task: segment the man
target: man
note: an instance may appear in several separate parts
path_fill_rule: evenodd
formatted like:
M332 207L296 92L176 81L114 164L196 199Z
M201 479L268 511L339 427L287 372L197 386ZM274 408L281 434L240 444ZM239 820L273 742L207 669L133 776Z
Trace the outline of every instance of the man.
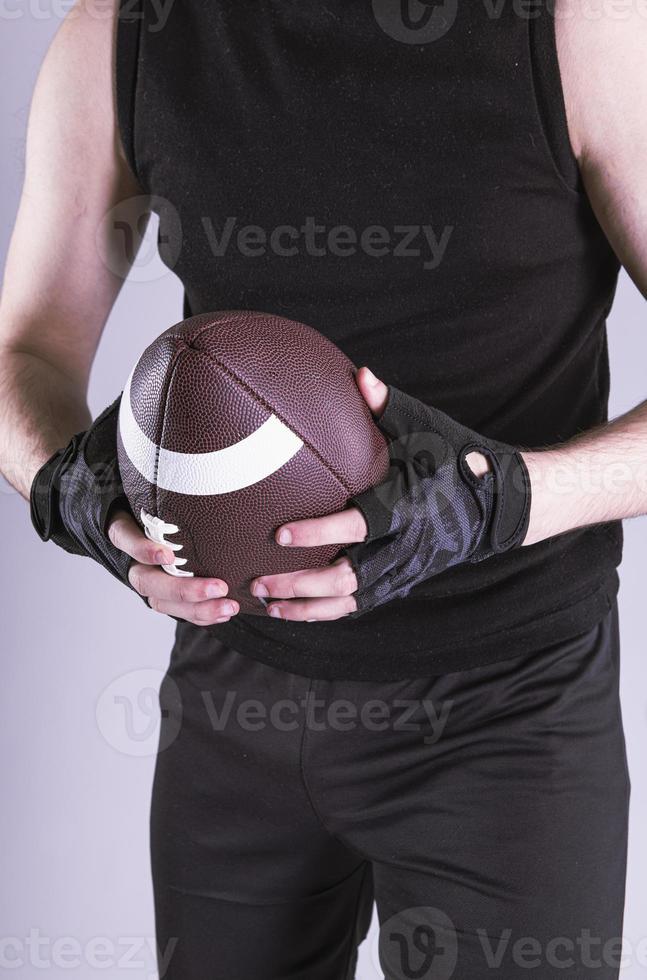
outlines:
M27 499L39 534L97 560L146 598L152 609L180 620L162 700L168 725L182 712L181 734L158 760L152 814L154 880L159 946L176 941L166 977L350 978L375 896L382 926L384 971L390 976L519 976L519 953L492 964L502 935L529 941L540 976L617 977L624 883L628 786L617 687L616 566L620 559L619 520L647 512L647 406L606 425L607 382L605 323L621 261L644 292L647 287L646 21L640 8L608 13L561 0L555 12L475 4L427 8L421 18L396 16L399 4L263 2L175 5L161 24L153 7L125 4L120 24L81 4L63 25L43 65L32 108L25 187L7 265L1 312L2 451L5 474ZM94 351L121 282L100 257L118 246L119 228L103 216L145 193L160 213L162 252L185 285L187 314L224 307L260 309L304 320L329 335L359 364L358 387L392 442L396 476L338 514L276 530L285 547L338 542L341 555L331 568L277 577L261 568L253 590L267 601L268 617L241 618L224 581L168 577L159 567L174 556L143 536L124 504L114 460L115 407L91 425L84 396ZM289 712L261 731L233 720L216 734L204 705L218 703L230 692ZM403 701L412 706L408 725L397 724L392 708ZM354 725L334 721L339 704L350 705ZM176 254L167 245L179 220ZM228 246L237 224L248 230Z

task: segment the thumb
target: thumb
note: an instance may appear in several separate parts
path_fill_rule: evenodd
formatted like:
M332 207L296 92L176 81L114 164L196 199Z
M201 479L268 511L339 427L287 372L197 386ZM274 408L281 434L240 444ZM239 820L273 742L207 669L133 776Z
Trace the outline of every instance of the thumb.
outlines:
M374 415L378 418L382 413L386 405L388 398L388 388L384 383L375 377L368 367L363 366L359 369L356 376L357 385L364 399Z

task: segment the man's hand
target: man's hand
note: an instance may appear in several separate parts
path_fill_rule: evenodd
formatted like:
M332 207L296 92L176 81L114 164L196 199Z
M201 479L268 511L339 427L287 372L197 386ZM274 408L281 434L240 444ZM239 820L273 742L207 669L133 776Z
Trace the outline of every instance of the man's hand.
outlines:
M355 596L357 581L350 559L342 557L330 566L276 575L261 576L252 583L251 593L260 598L283 598L291 601L269 604L267 610L271 617L293 620L334 620L355 612L357 608ZM284 525L276 533L276 542L287 547L314 547L332 544L344 545L364 541L367 533L367 524L360 510L353 507L337 513L318 518L299 521ZM383 411L388 398L388 387L364 367L358 371L356 379L359 389L372 412L377 418Z
M166 549L145 536L130 513L122 510L116 512L109 525L108 535L112 544L134 560L128 572L128 578L131 585L147 601L149 606L157 612L202 626L227 622L239 609L238 603L226 598L229 586L220 579L189 577L173 577L159 566L173 563L175 558L173 551Z
M276 541L284 547L312 547L334 544L355 546L330 566L276 575L263 575L252 581L251 592L259 598L283 600L267 604L268 614L276 618L304 621L334 620L406 595L413 585L463 560L477 560L520 543L526 526L529 486L524 479L516 492L507 476L528 477L520 457L513 449L480 437L446 417L393 389L399 408L389 404L389 389L364 366L357 374L357 385L378 421L390 414L383 427L392 440L391 454L397 461L384 483L356 498L358 504L339 513L283 525L276 533ZM421 414L410 428L408 413L416 411ZM464 460L466 476L462 476L461 447L465 448ZM486 452L476 450L483 442ZM404 430L395 432L404 421Z
M36 474L30 493L32 518L37 531L44 540L52 540L69 552L93 558L125 584L129 584L155 611L200 625L223 623L238 612L238 604L226 598L228 587L222 580L170 575L159 566L175 564L174 550L147 538L130 513L117 463L116 448L119 398L85 432L74 437L66 447L52 456Z

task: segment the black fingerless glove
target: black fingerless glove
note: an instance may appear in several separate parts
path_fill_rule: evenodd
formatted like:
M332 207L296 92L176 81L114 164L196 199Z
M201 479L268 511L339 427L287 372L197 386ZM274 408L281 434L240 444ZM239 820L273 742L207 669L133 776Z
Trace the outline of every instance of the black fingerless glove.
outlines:
M130 510L120 477L117 459L117 429L119 404L118 400L103 412L86 432L74 436L66 447L53 455L36 474L31 489L30 499L32 523L43 541L51 540L70 553L91 557L127 585L128 572L132 559L113 545L107 535L108 522L117 507Z
M390 386L388 403L378 423L389 439L391 465L387 479L349 502L361 509L369 530L365 541L344 549L354 568L358 583L356 616L393 599L405 597L414 586L456 564L468 561L478 562L521 545L527 532L531 497L529 474L520 453L512 447L482 436L396 388ZM482 477L475 476L465 460L470 452L479 452L489 460L492 470Z

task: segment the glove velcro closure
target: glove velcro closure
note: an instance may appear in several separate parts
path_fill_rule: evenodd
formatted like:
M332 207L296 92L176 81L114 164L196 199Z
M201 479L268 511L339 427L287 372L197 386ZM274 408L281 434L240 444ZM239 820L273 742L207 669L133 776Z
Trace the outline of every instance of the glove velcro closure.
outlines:
M119 471L116 446L119 398L95 420L87 432L75 435L64 449L56 453L41 467L33 481L30 494L30 507L32 522L42 541L51 540L69 553L92 558L129 586L128 573L133 560L113 545L107 534L110 519L118 507L129 508Z
M473 443L464 446L459 458L459 464L463 478L471 485L478 496L484 492L492 495L489 504L492 514L489 530L482 546L471 560L479 561L494 554L502 553L516 547L522 543L527 533L530 513L530 477L521 453L499 443L495 450L493 444ZM473 452L480 453L488 459L491 467L491 480L476 476L466 462L466 456Z
M530 509L530 478L522 455L511 446L486 438L464 426L434 407L425 405L394 387L390 387L388 401L377 423L389 438L390 470L383 482L352 498L349 503L358 508L364 517L368 528L367 542L388 535L392 529L393 510L401 496L410 491L411 468L420 479L439 471L447 463L470 488L489 517L485 535L476 553L470 560L475 561L509 550L521 544L527 532ZM491 472L482 477L475 475L465 459L472 452L480 453L490 461Z
M33 526L42 541L48 541L56 536L60 545L69 551L74 551L74 542L70 536L66 535L61 521L58 503L62 477L68 465L78 454L83 433L75 435L64 449L57 451L41 466L33 480L30 493L30 514ZM68 539L69 547L65 546L64 539Z

